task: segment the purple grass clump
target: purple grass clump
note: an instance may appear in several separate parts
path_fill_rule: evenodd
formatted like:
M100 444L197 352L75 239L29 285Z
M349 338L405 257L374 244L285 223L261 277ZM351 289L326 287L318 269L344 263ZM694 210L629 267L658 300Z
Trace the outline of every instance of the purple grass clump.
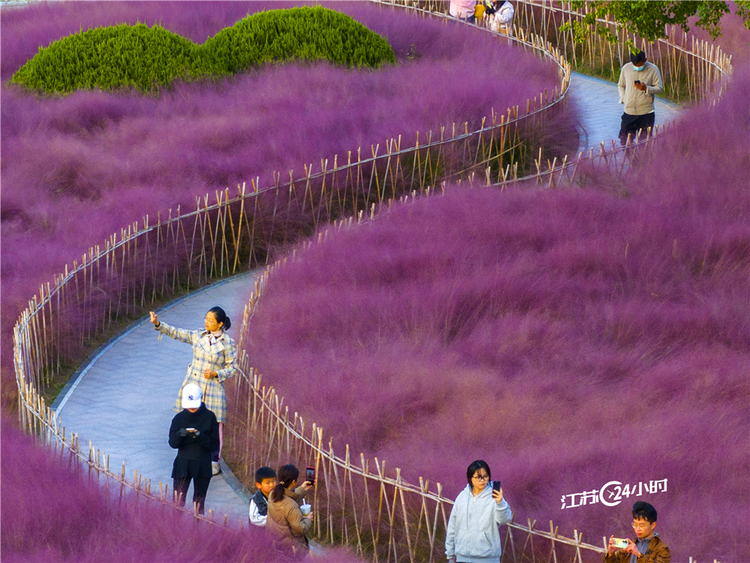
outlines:
M750 382L750 311L747 284L750 272L750 196L746 185L750 164L750 116L747 105L748 73L736 72L733 84L715 108L703 106L691 110L651 154L644 154L623 179L605 170L590 174L587 190L574 185L550 192L526 188L507 191L449 188L447 194L397 208L364 226L337 233L276 272L252 322L247 350L253 364L303 417L323 427L340 454L346 445L401 468L406 479L416 483L418 476L443 483L446 494L454 497L465 484L465 468L473 459L485 458L502 483L517 522L553 520L564 536L583 530L587 542L599 545L603 536L630 536L630 507L636 499L652 502L659 512L659 531L677 559L742 561L750 548L747 532ZM667 479L667 490L629 497L613 508L598 502L572 508L560 500L567 495L600 489L606 482L641 483Z
M157 562L168 561L213 562L243 561L268 562L278 561L278 557L265 530L251 526L243 530L229 531L203 523L196 525L191 517L176 512L169 507L141 499L139 503L130 498L120 504L116 493L108 501L104 488L86 480L84 471L71 465L67 456L52 456L48 450L34 445L32 440L15 429L13 423L4 418L2 422L2 545L3 561L14 562ZM359 560L345 549L326 550L321 560L354 563Z
M78 92L64 98L35 96L18 88L2 86L2 316L0 320L3 350L10 350L11 326L38 286L110 234L147 215L180 205L193 207L195 197L260 177L260 187L271 185L272 172L293 169L301 176L303 165L355 151L403 134L403 145L413 142L416 133L456 121L477 124L494 109L500 112L558 84L555 67L519 50L510 51L482 33L357 3L331 3L331 7L348 13L390 41L401 64L384 72L351 71L326 65L295 65L270 67L214 84L180 84L159 98L130 93ZM72 471L15 433L3 419L2 540L3 558L9 561L162 561L272 560L263 541L239 535L209 533L211 528L189 526L143 507L109 505L99 489L86 486ZM296 5L286 3L192 2L188 11L181 2L88 2L33 5L25 9L3 9L1 25L2 57L0 76L4 82L40 48L81 29L123 23L158 24L199 44L253 11ZM15 385L9 352L2 355L2 406L14 405ZM93 300L86 311L71 311L59 324L93 322L103 313ZM61 349L72 350L81 343L62 335ZM331 561L355 560L348 554L331 551ZM22 471L33 466L33 480ZM498 56L476 57L490 51Z
M354 71L325 64L272 66L213 84L181 84L158 98L132 93L77 92L67 97L37 97L16 87L2 87L2 249L3 345L9 350L10 327L37 287L92 246L131 223L181 205L183 209L194 207L196 198L260 178L260 188L273 185L273 171L301 176L305 165L338 156L341 163L360 146L367 157L372 146L402 134L402 146L413 144L416 134L456 121L477 124L494 109L499 112L558 84L556 67L518 49L512 51L484 33L370 5L330 3L390 40L401 63L381 71ZM297 5L288 3L200 2L185 10L181 2L90 2L34 5L26 9L2 12L2 77L5 81L41 47L81 29L120 23L156 24L199 43L253 11ZM489 52L498 54L492 58L472 55ZM8 376L10 354L3 365Z

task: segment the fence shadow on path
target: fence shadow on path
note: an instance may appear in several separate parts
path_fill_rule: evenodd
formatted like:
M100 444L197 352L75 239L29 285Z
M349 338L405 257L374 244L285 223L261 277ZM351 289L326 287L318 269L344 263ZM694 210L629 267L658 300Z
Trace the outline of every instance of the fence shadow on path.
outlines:
M156 479L167 480L174 454L166 445L166 435L176 393L191 351L180 343L158 342L153 330L141 322L117 339L87 370L72 392L52 409L44 396L68 363L122 325L142 317L149 308L224 277L263 266L277 250L345 216L336 229L373 216L395 199L432 194L445 180L465 179L490 186L515 181L518 175L513 163L502 160L516 142L517 126L543 124L565 100L570 79L570 60L613 66L622 53L594 42L577 48L560 29L559 23L581 15L537 1L518 1L515 41L555 61L561 71L561 87L502 115L491 115L476 132L457 124L452 130L426 135L416 147L403 148L397 135L382 148L372 147L372 158L354 150L345 165L321 159L320 172L308 168L304 176L284 181L279 173L274 186L239 186L235 197L226 190L196 201L196 211L170 211L168 217L132 225L95 246L32 296L14 329L14 361L18 390L18 411L22 427L60 455L80 459L80 468L120 493L167 503L171 497L165 485L156 491ZM243 357L242 383L236 390L247 397L245 416L268 444L267 458L276 450L314 461L324 476L325 489L316 490L316 501L332 507L317 523L315 533L321 540L352 545L361 553L379 559L405 561L442 559L440 545L450 501L424 481L417 485L404 483L398 471L387 473L384 462L352 458L349 451L339 458L320 430L291 413L272 389L265 388ZM685 45L684 39L668 43L663 52L670 88L687 90L686 100L720 94L732 67L726 56L701 44ZM505 538L508 561L558 560L558 550L570 550L571 562L599 558L603 548L583 543L577 530L572 538L562 538L551 523L549 532L537 529L535 521L508 526ZM575 179L579 157L547 162L541 152L535 159L537 184L552 188L564 177ZM209 306L201 297L165 309L164 320L185 327L196 326ZM627 150L602 145L583 157L627 167ZM443 2L402 2L390 9L423 9L422 15L445 18ZM230 312L239 311L240 305L227 305L247 289L224 296L216 283L205 290L205 297L223 303ZM364 505L352 505L355 481L372 493ZM135 419L149 420L147 437L133 441ZM221 487L214 478L207 500L209 510ZM659 136L655 130L636 142L645 149ZM91 396L78 405L76 395L92 385ZM130 466L131 459L148 449L142 466ZM104 423L117 411L129 422ZM153 398L159 406L150 409L142 403L144 397ZM127 376L115 379L107 375L122 368ZM254 300L261 293L263 281L255 281ZM128 355L128 361L109 354L116 349ZM116 452L120 452L126 467L121 470ZM165 364L155 367L153 359L161 358ZM246 323L252 306L243 313Z

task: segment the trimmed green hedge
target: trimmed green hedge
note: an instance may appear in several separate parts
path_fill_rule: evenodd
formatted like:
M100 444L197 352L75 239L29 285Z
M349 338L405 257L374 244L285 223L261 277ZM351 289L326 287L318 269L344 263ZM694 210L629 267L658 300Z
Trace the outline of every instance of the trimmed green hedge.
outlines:
M303 59L312 61L327 60L338 65L353 67L360 66L376 67L384 62L395 63L395 55L387 41L347 15L318 6L294 8L256 13L246 17L207 40L202 47L204 56L217 71L225 73L234 73L269 62L282 62L294 59Z
M293 60L326 61L349 67L363 66L376 67L385 62L395 64L395 55L387 41L350 17L322 7L303 7L262 12L244 18L231 27L223 30L200 46L157 25L150 28L143 24L130 25L124 24L79 32L39 49L38 53L13 75L11 82L36 90L64 94L80 89L133 87L145 92L157 92L162 87L171 85L175 79L192 80L240 72L270 62L283 62Z
M171 84L175 78L189 79L207 74L208 70L194 43L157 25L151 28L143 24L123 25L92 29L74 34L53 43L48 48L40 48L37 54L13 75L11 82L21 84L29 88L58 93L68 93L78 89L134 87L142 91L156 91L160 86Z

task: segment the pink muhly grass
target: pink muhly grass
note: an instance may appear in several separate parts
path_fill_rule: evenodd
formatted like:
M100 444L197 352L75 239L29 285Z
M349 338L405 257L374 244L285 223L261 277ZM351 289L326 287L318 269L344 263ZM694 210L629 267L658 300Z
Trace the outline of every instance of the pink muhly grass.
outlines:
M286 265L274 277L250 327L248 353L263 376L307 420L321 425L341 454L345 445L400 468L411 483L419 476L443 483L449 497L465 486L465 468L472 459L485 458L503 485L518 522L553 520L564 536L583 530L585 540L598 545L604 535L629 535L631 496L613 509L598 503L576 508L561 509L561 496L600 488L611 479L630 484L667 478L668 491L642 496L659 510L660 532L676 557L740 561L750 548L746 532L749 489L747 476L750 351L747 280L750 273L750 195L747 189L750 120L745 95L750 79L740 71L716 108L697 107L622 179L603 171L592 172L585 191L573 185L554 191L449 189L447 194L396 209L359 228L339 233L305 251L299 261Z
M271 171L293 168L300 176L304 164L365 147L402 133L407 144L415 134L458 119L477 123L494 108L499 111L557 83L555 70L533 56L514 51L513 65L501 47L491 46L502 55L490 60L474 56L466 66L467 53L486 52L488 37L407 17L401 12L335 3L371 27L389 37L402 64L379 72L346 71L323 65L268 68L211 85L183 84L158 99L127 93L79 92L65 98L35 97L16 88L2 88L2 122L3 348L9 350L10 327L39 284L94 244L141 217L181 205L192 208L194 197L261 176L261 188L270 184ZM3 421L3 557L9 561L228 560L271 560L260 543L229 535L209 536L207 528L186 539L183 524L126 503L118 511L106 505L99 490L88 488L64 467L20 437L6 438L10 423ZM251 11L280 6L257 3L209 2L191 4L191 10L176 2L92 2L34 6L2 12L2 77L4 81L40 47L83 28L126 22L157 23L198 43ZM14 386L9 354L3 354L3 405L13 404ZM70 310L60 322L81 323L84 316ZM98 303L91 303L85 312L86 323L96 319ZM331 560L355 560L348 554L332 550ZM19 470L33 465L36 478L29 481ZM407 61L415 45L419 59ZM62 343L72 353L78 342ZM467 92L464 77L474 76ZM337 96L330 94L331 83L337 84ZM500 72L506 80L492 80Z
M205 562L247 561L270 562L278 560L269 536L264 530L250 526L241 531L231 532L202 523L196 525L189 516L180 514L167 507L142 499L137 503L131 498L120 504L116 493L107 501L103 487L88 482L83 471L77 471L63 458L51 456L46 449L34 446L32 440L15 429L12 422L3 419L2 436L2 542L3 562L125 562L129 561L150 562L174 561ZM322 561L358 562L351 552L340 549L326 551ZM109 492L120 490L115 485Z
M322 157L344 163L347 153L363 146L364 156L370 156L370 145L381 144L381 154L386 140L403 133L403 147L413 142L415 134L460 119L476 124L494 108L499 111L553 86L557 80L555 68L520 50L509 51L484 34L413 17L403 12L352 3L334 3L330 6L346 11L385 36L394 44L401 64L377 71L351 71L323 65L292 65L255 71L214 84L183 84L157 98L128 93L78 92L64 98L35 96L15 88L3 88L2 105L3 201L3 298L6 304L2 321L6 336L20 309L38 285L107 236L147 215L179 206L191 210L197 197L260 178L260 188L272 185L272 172L293 169L298 178L307 163L317 168ZM35 6L3 13L3 80L35 53L36 49L82 28L125 22L158 23L199 43L254 10L290 6L286 4L199 2L186 11L179 2L92 2ZM469 57L468 53L497 53L496 57ZM419 59L407 61L416 46ZM472 88L466 88L465 76L472 76Z

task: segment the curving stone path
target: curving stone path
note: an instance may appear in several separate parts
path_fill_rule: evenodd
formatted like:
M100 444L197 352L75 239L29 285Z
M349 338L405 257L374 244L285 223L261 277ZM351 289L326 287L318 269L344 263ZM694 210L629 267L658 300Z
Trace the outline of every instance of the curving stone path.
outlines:
M604 140L606 148L610 148L612 139L616 140L619 147L618 135L623 106L618 103L619 95L617 85L611 82L577 73L573 73L570 86L570 97L578 107L580 120L578 125L579 137L579 151L588 151L592 146L595 150L600 147L600 143ZM657 97L655 103L656 125L662 125L671 121L677 117L680 111L680 107L673 103Z
M135 469L157 488L160 481L171 486L171 466L176 453L167 444L168 427L174 414L172 408L191 356L191 346L165 338L160 341L148 320L144 318L97 350L88 363L66 387L52 406L68 430L78 433L82 447L87 447L90 439L95 447L110 455L110 468L118 473L124 460L127 476L131 480ZM599 147L599 142L617 138L622 107L618 103L617 85L601 80L577 74L573 76L571 96L580 109L580 150ZM201 328L204 314L212 306L220 304L235 322L235 331L239 328L242 310L260 272L256 271L219 282L171 303L158 311L159 317L173 326ZM213 478L207 496L206 505L220 520L225 513L233 523L247 525L249 494L234 478L225 464L223 474ZM656 107L656 123L662 124L678 116L679 106L659 100Z
M96 351L88 363L59 395L52 408L68 431L78 433L82 450L87 451L89 440L97 448L110 456L110 470L119 474L124 460L128 480L133 481L134 470L152 482L152 491L157 490L160 481L172 488L171 469L176 453L167 443L175 399L192 357L192 346L165 337L160 341L148 317L144 317ZM174 326L201 329L205 313L213 306L221 305L235 324L229 334L235 337L242 321L242 311L260 271L255 271L221 281L158 309L159 318ZM216 519L222 520L225 513L235 525L247 525L249 495L222 462L224 472L212 479L206 499L206 516L211 508ZM191 485L187 499L190 504L193 495Z

